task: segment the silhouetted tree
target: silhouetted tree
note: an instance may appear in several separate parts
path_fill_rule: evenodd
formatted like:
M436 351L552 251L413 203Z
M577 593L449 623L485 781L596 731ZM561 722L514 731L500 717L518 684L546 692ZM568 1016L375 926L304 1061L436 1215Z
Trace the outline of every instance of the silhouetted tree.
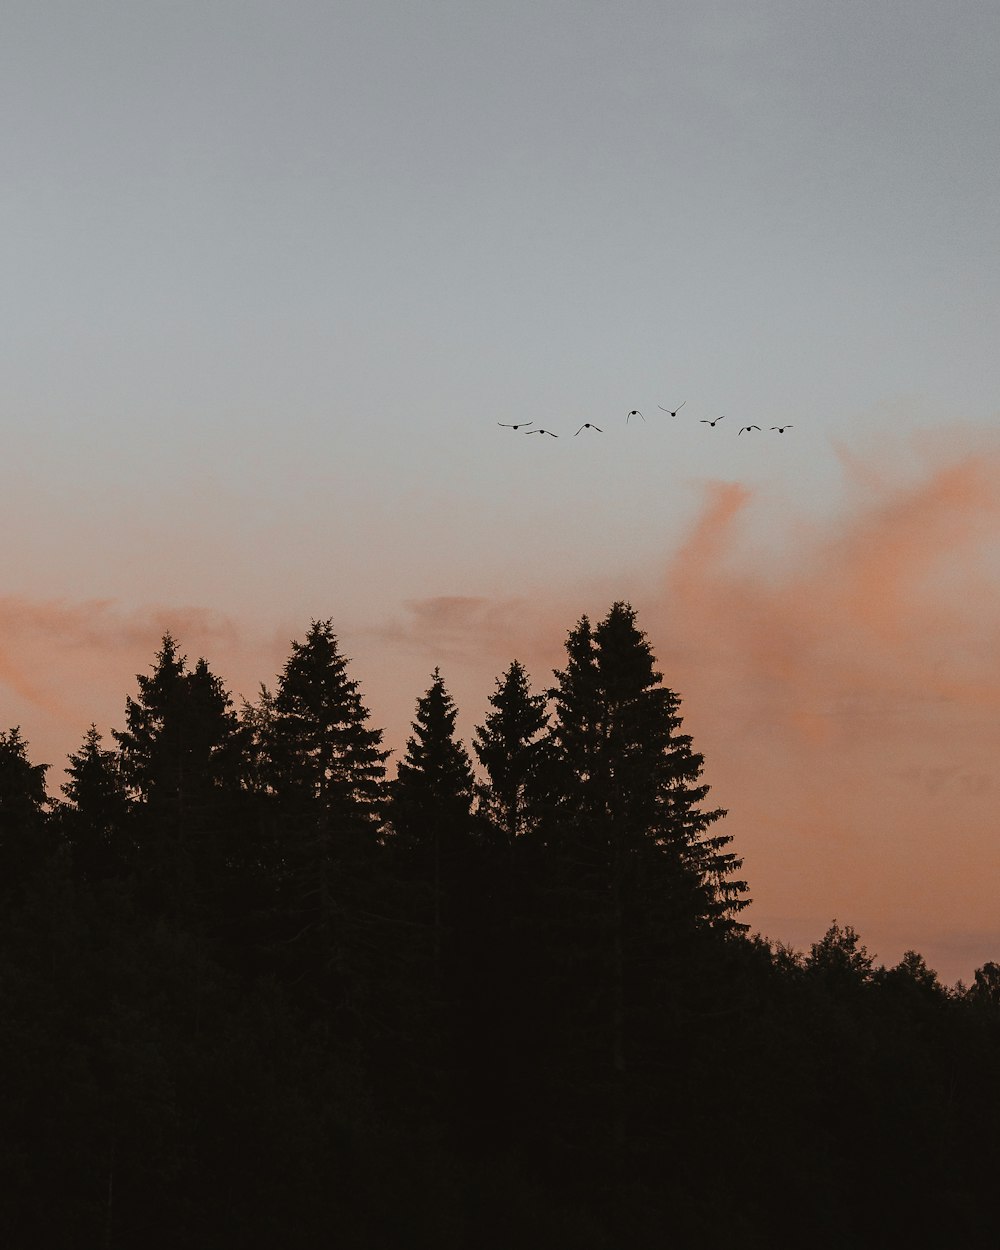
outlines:
M969 999L979 1004L996 1009L1000 1007L1000 963L989 961L981 967L975 970L973 983L968 992Z
M187 907L216 888L219 875L224 871L226 830L239 787L238 721L222 681L212 673L202 658L191 672L170 633L165 634L151 675L137 675L139 698L126 698L126 730L112 730L119 747L122 773L135 804L134 813L138 865L146 883L163 905Z
M27 754L27 744L21 736L19 727L14 727L8 732L0 734L0 892L4 892L42 864L49 848L46 833L46 813L49 801L45 789L45 774L49 765L32 765Z
M356 681L350 677L330 620L313 621L303 642L294 641L273 697L264 691L258 714L262 745L257 784L265 791L278 924L274 935L285 966L311 972L309 984L328 1010L340 1014L345 1028L357 1026L366 979L363 971L380 942L381 914L373 899L378 888L378 853L387 751L381 748L382 730L372 728Z
M636 626L634 609L617 602L596 629L585 616L566 639L567 663L550 694L556 703L552 731L554 796L546 839L554 869L552 903L573 940L562 957L579 967L578 1001L570 1016L574 1027L587 1029L594 1044L594 1081L604 1071L612 1140L619 1151L625 1143L630 1065L654 1037L653 1021L679 992L678 979L689 978L698 931L740 932L735 916L744 905L745 882L732 879L741 862L726 848L732 838L707 832L725 812L701 807L709 788L699 781L703 760L680 729L679 697L663 685L644 634Z
M471 817L474 782L471 763L463 745L455 736L457 709L436 667L430 689L417 701L416 716L403 758L399 761L388 808L393 832L393 846L399 860L408 866L411 873L430 887L431 915L435 946L439 953L443 931L448 922L448 901L457 866L471 842Z
M75 872L86 879L92 880L124 872L131 866L134 858L130 837L131 806L121 768L120 754L102 746L102 737L93 723L88 730L78 753L70 754L66 771L69 779L60 787L67 800L58 807L57 814L60 833L71 847Z
M548 723L545 695L532 695L526 669L515 659L502 677L497 679L496 688L489 701L493 708L482 726L477 727L473 748L487 775L488 782L479 790L482 809L510 845L524 829L527 817L529 788L537 777L540 758L546 747L545 733Z
M805 962L806 971L810 976L822 979L831 990L853 990L868 984L873 976L874 959L860 941L859 934L849 925L841 926L834 920L820 941L812 944L810 953Z

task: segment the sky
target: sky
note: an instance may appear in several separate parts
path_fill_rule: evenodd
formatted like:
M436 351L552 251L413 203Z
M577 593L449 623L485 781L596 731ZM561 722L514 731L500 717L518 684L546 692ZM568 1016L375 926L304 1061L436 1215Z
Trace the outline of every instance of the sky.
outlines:
M331 618L374 721L397 752L436 664L459 704L467 742L499 675L516 656L544 689L578 618L630 601L681 707L750 885L752 926L803 950L836 918L886 964L916 948L949 984L999 955L1000 564L993 540L1000 520L1000 11L994 3L623 2L387 3L226 0L8 0L0 40L0 367L0 727L20 725L33 761L51 764L51 788L92 720L108 734L169 628L191 661L203 654L238 699L270 684L311 620ZM527 420L559 439L500 428Z

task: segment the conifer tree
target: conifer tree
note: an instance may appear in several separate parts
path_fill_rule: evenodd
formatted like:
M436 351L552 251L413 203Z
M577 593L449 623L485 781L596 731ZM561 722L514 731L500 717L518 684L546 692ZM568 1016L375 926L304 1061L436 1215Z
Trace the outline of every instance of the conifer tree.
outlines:
M119 747L122 774L134 804L133 813L138 865L158 904L189 907L197 895L211 894L225 870L226 848L239 788L238 723L226 688L201 658L190 672L170 632L165 634L151 675L137 674L139 698L126 698L126 729L112 731Z
M152 676L138 674L139 699L126 698L126 730L113 732L121 754L123 772L135 796L162 809L169 806L182 829L187 811L221 788L235 784L236 769L232 746L238 722L221 679L211 673L204 658L198 660L194 670L188 672L186 658L178 654L177 643L169 632L163 638Z
M362 702L358 683L347 675L348 660L341 654L331 620L313 621L304 642L292 641L292 652L280 676L276 695L262 691L262 722L265 752L264 776L270 791L289 804L319 802L331 820L362 824L373 837L378 827L387 752L381 748L382 731L368 726L369 712Z
M417 702L415 716L403 759L398 762L396 778L391 787L388 812L392 833L390 848L401 876L414 888L415 919L430 932L433 975L440 988L447 981L446 998L454 993L455 959L463 940L474 892L472 884L474 843L472 808L474 781L471 763L463 744L454 736L458 708L448 692L439 669L435 667L431 686Z
M545 695L532 695L526 670L516 659L496 684L496 689L489 700L494 710L477 729L473 748L487 775L488 783L480 789L481 807L510 845L525 829L532 785L538 777L540 759L546 743L544 736L548 721Z
M130 803L120 765L119 753L102 747L102 736L92 723L77 754L70 754L66 771L69 779L60 787L66 799L58 808L58 821L61 834L71 846L75 871L86 879L93 879L121 872L129 867L132 857L129 836Z
M593 1083L595 1105L604 1100L604 1117L616 1155L629 1138L629 1106L637 1064L649 1061L671 1033L665 1009L696 976L693 970L700 933L740 928L733 916L743 905L744 884L731 878L740 861L724 849L731 839L707 831L725 812L702 807L709 787L699 782L703 761L681 729L678 695L663 685L650 648L630 606L619 601L595 628L585 616L567 638L567 663L550 694L556 703L552 728L553 794L544 828L549 880L549 985L550 1034L555 1037L582 1033L592 1046L578 1079Z
M399 761L396 779L392 789L391 810L396 846L415 857L422 857L427 850L438 865L469 833L474 783L471 763L463 744L455 738L455 724L458 710L446 688L439 669L435 668L431 686L417 702L416 715L403 759Z
M692 750L690 736L680 732L679 697L663 684L646 637L636 626L634 609L619 601L595 630L585 616L567 639L568 666L556 673L555 716L552 737L560 778L561 825L578 849L605 861L597 866L612 883L633 877L636 884L656 866L659 910L671 909L678 920L743 929L732 917L745 906L745 882L731 879L741 862L726 849L732 837L707 834L710 827L726 813L701 808L709 787L700 783L704 757Z
M0 732L0 892L4 892L10 885L35 871L42 864L48 845L46 834L46 810L49 801L45 789L45 774L49 765L33 765L28 758L26 741L21 737L19 726L6 733Z
M358 1012L362 967L382 938L372 930L378 908L371 903L377 882L377 856L381 828L386 750L381 748L382 730L371 728L357 682L350 677L330 620L313 621L303 642L293 641L291 654L282 671L274 696L265 690L255 718L262 738L256 783L266 802L272 866L279 892L278 905L282 921L277 943L291 961L314 970L312 985L329 1007Z

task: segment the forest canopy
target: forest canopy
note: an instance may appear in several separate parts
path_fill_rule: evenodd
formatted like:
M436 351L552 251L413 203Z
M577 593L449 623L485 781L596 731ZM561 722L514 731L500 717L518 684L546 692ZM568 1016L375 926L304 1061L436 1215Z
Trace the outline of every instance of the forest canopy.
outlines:
M598 623L582 617L566 636L564 665L540 691L517 659L500 675L469 748L455 736L458 710L439 668L416 701L411 733L394 767L330 620L313 621L270 688L239 707L203 657L191 664L168 633L108 741L91 725L70 760L56 799L17 728L0 733L0 1237L11 1246L511 1246L553 1247L994 1245L1000 1099L1000 966L987 963L969 986L944 987L914 950L892 968L878 966L852 927L835 922L804 954L751 934L741 915L749 901L740 858L702 779L704 765L631 606L616 602Z

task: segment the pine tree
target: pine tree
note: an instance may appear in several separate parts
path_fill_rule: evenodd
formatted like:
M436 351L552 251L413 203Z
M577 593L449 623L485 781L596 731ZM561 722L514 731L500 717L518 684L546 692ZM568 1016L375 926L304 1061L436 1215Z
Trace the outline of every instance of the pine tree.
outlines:
M732 917L745 906L745 882L730 879L742 862L725 849L733 839L726 835L709 836L707 830L726 813L701 808L709 787L699 783L704 757L692 750L691 737L680 732L679 697L663 684L646 637L636 626L634 609L619 601L595 630L585 616L567 640L568 666L556 674L558 685L550 692L556 707L552 737L560 779L561 824L581 853L598 858L594 866L617 889L633 878L636 887L654 868L659 894L656 904L661 913L669 910L679 922L743 929Z
M178 654L177 643L168 632L163 638L152 676L138 674L139 699L126 698L126 730L113 732L121 754L123 772L135 797L161 811L169 809L182 833L189 810L208 801L213 792L235 784L237 772L233 743L237 725L231 699L220 679L211 673L204 658L198 660L193 671L188 671L186 658Z
M446 688L439 669L435 668L431 686L417 702L416 719L410 724L413 732L407 741L405 755L398 763L396 780L392 789L391 811L397 846L407 845L416 850L427 845L436 830L455 833L468 826L471 814L474 783L471 763L463 744L455 738L455 724L458 710Z
M661 1061L671 1033L668 1006L697 979L694 969L702 934L743 929L733 917L744 905L745 884L731 879L740 862L726 848L731 838L707 832L726 813L702 807L709 788L699 781L704 761L681 731L678 696L664 685L632 607L619 601L595 628L585 616L567 638L567 663L550 694L554 700L552 796L543 826L548 887L549 1002L552 1036L582 1035L590 1041L589 1072L597 1105L603 1100L612 1148L619 1155L629 1135L631 1089L635 1088L637 1067Z
M471 844L472 805L474 781L471 763L462 743L455 738L456 707L437 667L429 690L417 701L416 715L403 759L398 762L396 779L392 787L389 811L396 854L415 876L430 885L436 950L440 950L441 936L446 923L446 900L456 867Z
M238 721L222 681L211 672L204 658L190 672L173 636L165 634L151 675L137 675L139 699L126 698L126 730L112 730L119 747L121 769L133 806L138 869L152 892L148 900L152 906L190 907L198 895L204 903L218 887L226 865L226 844L231 836L240 783Z
M48 850L46 811L49 802L45 787L45 774L49 765L33 765L28 758L26 741L21 737L19 726L0 734L0 893L5 892L13 883L22 881L42 865Z
M332 821L343 819L363 824L374 837L379 819L387 751L381 749L382 731L368 727L369 712L361 700L358 683L347 676L348 661L341 653L330 621L313 621L304 643L292 642L292 653L285 665L274 697L264 693L265 712L263 728L266 760L265 774L269 790L290 804L318 802Z
M312 622L304 642L294 641L273 697L265 690L255 718L262 742L255 786L262 792L279 919L274 949L284 951L285 963L311 973L308 983L329 1009L357 1016L362 1010L368 964L382 943L377 905L373 902L378 882L378 852L381 829L385 765L389 752L381 748L382 730L371 728L358 683L347 675L348 660L342 655L330 620Z
M515 659L502 677L497 679L495 692L488 699L494 710L477 729L473 748L487 775L488 781L479 791L481 808L510 845L525 830L533 785L537 781L541 759L546 744L545 733L548 723L545 695L532 695L526 669Z
M123 872L132 864L133 856L129 838L130 804L117 752L103 748L101 735L92 723L77 754L70 754L67 770L69 780L60 787L67 801L60 804L57 815L60 832L71 847L75 872L89 880Z

